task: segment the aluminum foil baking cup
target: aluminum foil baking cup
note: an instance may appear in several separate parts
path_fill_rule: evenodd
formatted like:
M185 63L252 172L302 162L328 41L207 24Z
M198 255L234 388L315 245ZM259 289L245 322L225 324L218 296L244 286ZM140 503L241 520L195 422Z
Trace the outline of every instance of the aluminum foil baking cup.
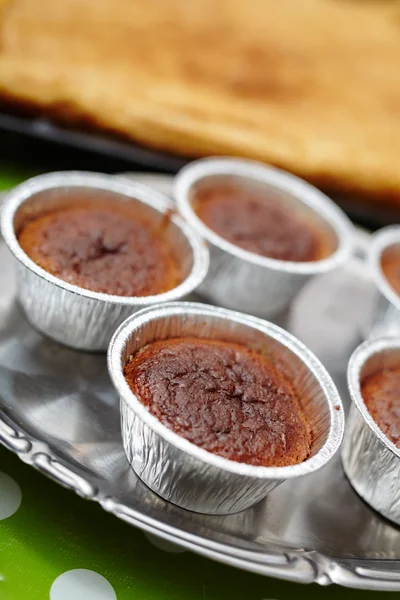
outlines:
M400 363L400 339L385 338L385 339L366 341L357 348L351 357L348 368L348 383L352 404L346 426L346 431L342 451L342 461L345 473L356 491L370 506L395 523L400 524L400 450L382 431L369 413L361 394L360 383L366 377L384 369L398 367Z
M370 305L370 309L364 321L364 325L362 335L364 339L377 339L383 337L400 337L400 297L393 289L387 280L381 268L381 261L384 251L390 247L397 246L400 248L400 226L390 226L381 229L372 236L370 243L368 259L369 272L374 283L375 291L375 297Z
M209 262L207 246L179 215L172 213L170 223L165 232L166 238L181 265L184 280L176 287L162 294L143 297L118 296L94 292L66 282L52 275L40 267L27 256L18 243L16 232L25 218L40 214L47 209L67 205L73 199L89 197L93 200L111 196L117 202L140 203L141 207L155 223L161 222L167 211L173 211L174 204L168 198L146 186L102 174L79 172L58 172L35 177L24 182L9 193L4 202L1 219L1 231L6 243L18 262L19 300L30 322L39 330L51 338L74 348L94 351L106 350L111 337L115 330L129 315L146 306L183 298L196 289L206 274Z
M256 503L283 481L311 473L325 465L333 456L341 443L344 426L344 415L339 395L328 373L315 356L298 340L278 326L250 316L203 304L179 302L146 308L135 314L119 327L110 344L108 354L108 365L110 376L120 397L123 443L128 460L137 475L155 492L164 499L192 511L214 514L225 514L238 512ZM161 423L135 396L124 377L123 370L131 355L150 342L179 336L190 336L236 342L265 353L293 383L302 401L305 412L313 432L311 457L298 465L279 467L254 466L229 460L204 450L178 435Z
M207 300L215 304L270 319L285 310L299 290L310 277L333 270L343 265L349 258L352 250L353 226L341 210L324 194L301 179L281 170L247 160L227 158L210 158L192 162L178 173L175 180L174 195L181 213L209 244L210 254L210 269L199 291ZM292 210L307 213L317 227L322 228L332 245L332 254L321 260L310 262L295 262L272 259L248 251L228 241L214 232L197 216L192 205L196 190L203 186L211 186L215 182L239 183L265 192L267 196L285 204Z

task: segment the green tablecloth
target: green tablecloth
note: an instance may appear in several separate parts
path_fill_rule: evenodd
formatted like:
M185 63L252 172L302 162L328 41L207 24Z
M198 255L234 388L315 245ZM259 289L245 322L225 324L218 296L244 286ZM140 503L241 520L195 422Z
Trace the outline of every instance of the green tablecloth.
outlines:
M214 562L152 537L106 513L96 504L83 500L42 476L5 449L0 447L0 600L140 600L293 600L300 595L328 600L354 600L383 598L384 593L350 590L333 586L323 588L316 585L302 586L240 571Z
M19 183L26 178L38 174L34 171L31 171L27 169L21 169L14 165L4 161L0 159L0 192L11 188ZM0 139L0 151L2 150L1 141Z

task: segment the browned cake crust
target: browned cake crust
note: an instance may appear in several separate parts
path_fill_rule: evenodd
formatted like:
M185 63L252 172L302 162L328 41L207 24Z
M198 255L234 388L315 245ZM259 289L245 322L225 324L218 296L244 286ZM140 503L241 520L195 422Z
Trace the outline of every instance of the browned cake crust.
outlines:
M366 196L400 206L400 117L400 6L397 0L359 2L348 0L117 0L0 0L0 98L28 105L53 118L100 127L152 147L190 156L217 154L245 156L275 164L335 192Z
M396 446L400 448L400 368L384 370L368 377L362 382L361 389L362 396L370 414L383 432Z
M202 221L211 229L222 237L246 250L263 256L281 260L302 262L319 260L330 254L324 239L324 233L288 208L282 205L260 192L237 186L221 185L214 186L197 191L194 198L194 204L196 212Z
M59 278L70 283L92 291L123 296L145 296L162 293L174 287L179 283L178 266L160 231L136 209L120 206L116 203L97 202L95 203L82 200L39 216L25 223L18 234L18 241L22 248L31 259L45 270Z
M132 390L143 404L165 425L184 438L206 450L231 460L258 466L282 466L300 463L309 456L311 444L311 433L299 400L290 382L277 372L271 362L258 353L238 344L189 337L153 342L137 353L125 367L124 374Z
M388 282L396 293L400 296L400 246L394 246L386 249L382 256L381 263L381 267L384 274Z

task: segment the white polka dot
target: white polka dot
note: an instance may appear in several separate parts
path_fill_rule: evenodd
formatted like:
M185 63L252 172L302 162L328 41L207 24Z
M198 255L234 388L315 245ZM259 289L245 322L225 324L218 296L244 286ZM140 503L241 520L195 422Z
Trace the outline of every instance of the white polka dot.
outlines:
M0 471L0 521L6 519L14 514L18 509L21 503L22 497L21 489L15 480L8 475Z
M74 569L66 572L60 575L53 583L50 590L50 600L118 600L115 592L110 583L102 576L94 571L83 569Z
M152 534L145 532L145 535L149 542L159 549L167 552L174 553L180 553L185 552L185 548L170 542Z

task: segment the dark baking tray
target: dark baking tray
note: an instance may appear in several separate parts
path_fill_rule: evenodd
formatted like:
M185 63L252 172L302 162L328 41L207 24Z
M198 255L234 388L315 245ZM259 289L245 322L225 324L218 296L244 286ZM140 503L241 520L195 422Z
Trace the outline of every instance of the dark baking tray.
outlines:
M45 158L40 166L46 170L68 169L72 168L115 172L136 169L170 173L175 173L190 160L189 159L153 150L110 134L89 130L85 130L80 127L64 127L44 117L11 112L0 104L0 134L5 132L26 139L33 140L49 147ZM356 223L372 229L400 221L400 210L385 209L348 198L336 198L334 198ZM36 147L31 147L25 155L25 160L37 160ZM20 152L21 144L18 144L18 159L21 158Z
M189 160L169 154L155 151L125 140L109 135L96 132L61 126L43 117L34 117L4 112L0 110L0 130L50 142L63 146L97 154L103 157L151 170L173 173L177 172Z

